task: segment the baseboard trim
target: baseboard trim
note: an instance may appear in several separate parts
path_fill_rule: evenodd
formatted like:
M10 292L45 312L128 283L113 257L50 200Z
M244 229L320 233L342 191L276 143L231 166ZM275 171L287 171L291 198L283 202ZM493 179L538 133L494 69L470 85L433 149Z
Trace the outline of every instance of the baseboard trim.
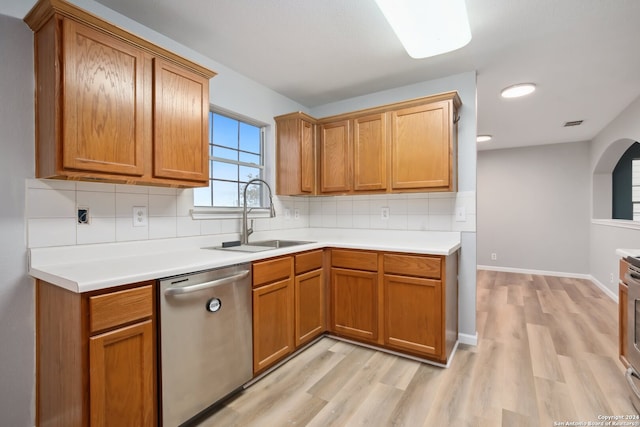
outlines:
M458 336L458 342L462 344L472 345L473 346L477 346L478 340L478 334L477 331L474 335L459 333Z
M508 267L504 267L481 265L477 265L477 270L482 270L523 274L529 274L559 277L575 278L588 280L601 290L610 298L617 303L619 302L618 295L612 291L590 274L586 274L563 272L541 270L525 269Z

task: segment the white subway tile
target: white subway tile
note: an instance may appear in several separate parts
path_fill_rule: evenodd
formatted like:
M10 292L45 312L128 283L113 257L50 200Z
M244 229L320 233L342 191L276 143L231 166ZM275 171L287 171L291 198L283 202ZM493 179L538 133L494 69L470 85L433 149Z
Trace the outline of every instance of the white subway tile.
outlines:
M177 203L175 195L165 195L149 194L149 208L148 212L150 217L176 217L177 213Z
M225 234L232 233L240 233L241 227L241 219L225 219L220 221L220 229L221 233Z
M323 213L322 218L322 225L320 225L324 228L335 228L337 225L337 215L333 214L334 215L324 215Z
M407 213L411 215L427 215L429 211L429 199L425 198L413 198L407 200Z
M74 191L76 188L76 182L74 181L61 180L51 179L27 179L26 182L28 188L34 188L50 190L63 190Z
M341 215L351 215L353 212L353 201L350 199L340 199L336 201L336 214Z
M318 214L314 214L312 213L309 218L309 226L312 227L322 227L322 215Z
M429 203L429 215L451 215L453 212L453 200L448 197L446 198L430 198Z
M116 193L116 217L121 218L127 218L131 219L133 214L133 207L138 206L144 206L149 207L149 194L121 193Z
M390 199L389 201L390 215L393 216L402 215L406 215L407 213L407 199L405 198L403 199Z
M178 191L177 198L177 216L189 216L194 206L193 189L186 189Z
M195 221L201 223L200 227L202 235L210 235L221 234L221 220L203 220Z
M28 244L30 248L76 245L76 218L52 218L34 219L28 219Z
M429 215L429 230L434 231L452 231L452 215Z
M336 227L339 228L353 228L353 216L351 215L337 215L336 218Z
M100 192L78 191L76 192L77 204L78 207L89 207L89 214L90 218L108 218L106 217L115 218L115 192Z
M31 188L27 194L27 218L76 218L76 208L75 191Z
M120 242L124 241L149 240L149 226L139 227L133 227L133 220L130 214L129 217L116 217L116 241Z
M337 212L337 203L335 199L333 198L327 198L329 199L324 199L322 202L322 214L325 215L335 215Z
M401 230L406 230L407 228L407 215L391 215L387 221L388 223L388 229Z
M140 194L149 194L149 187L145 186L137 185L115 184L115 189L116 193Z
M352 224L354 228L362 229L366 229L370 228L370 215L368 214L354 214Z
M177 237L177 221L175 216L169 217L155 217L151 216L153 217L149 217L149 239L169 238L173 238Z
M116 242L116 221L114 217L106 218L92 217L89 224L77 224L77 244L86 244L105 243Z
M194 220L189 216L182 217L177 217L177 237L197 236L201 234L201 221Z
M407 217L407 230L413 230L420 231L429 230L429 215L415 215L409 214Z
M115 184L78 181L76 185L77 192L78 191L100 192L115 193Z
M373 214L375 215L370 215L370 228L373 229L387 229L389 225L388 220L382 220L380 216L380 214Z
M353 202L352 208L353 210L353 214L369 215L370 213L370 202L368 199L362 200L358 199L354 199Z
M149 186L148 189L148 194L153 195L158 195L175 196L177 195L179 190L175 188L165 187L153 186Z

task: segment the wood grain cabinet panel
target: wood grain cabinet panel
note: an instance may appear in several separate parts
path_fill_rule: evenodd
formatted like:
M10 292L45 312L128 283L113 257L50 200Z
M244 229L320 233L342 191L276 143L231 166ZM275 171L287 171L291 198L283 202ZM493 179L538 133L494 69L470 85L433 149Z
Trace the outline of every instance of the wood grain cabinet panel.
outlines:
M315 141L316 123L314 119L304 113L298 112L275 118L276 126L276 195L308 195L316 193L316 146Z
M354 191L386 190L388 178L387 173L388 146L387 141L386 113L382 113L364 117L360 117L353 120L353 162L354 166L353 179L354 183L353 187Z
M335 122L325 123L320 126L320 192L325 193L348 192L352 189L351 148L350 120L342 120Z
M157 177L208 183L209 175L209 142L208 138L209 80L197 74L171 64L155 57L154 67L154 176Z
M37 425L56 427L113 426L157 426L156 347L154 282L142 282L122 291L106 291L81 294L68 291L55 285L38 280L36 295L36 353ZM127 314L127 308L131 308L131 313Z
M34 32L35 75L36 79L36 177L146 184L180 187L207 186L209 177L208 144L209 80L215 73L132 34L99 18L66 1L39 0L24 20Z
M143 89L144 67L144 53L130 44L120 41L72 20L64 19L63 24L63 75L60 94L63 98L62 134L57 137L64 141L61 168L138 176L142 176L144 171L144 127L142 119L144 115L144 93Z
M451 135L450 102L442 101L404 109L391 112L391 132L392 180L391 185L393 190L417 189L450 188L452 181L451 173L453 165Z
M390 275L385 274L383 298L384 302L384 336L385 344L391 347L412 352L419 355L444 357L443 350L444 326L442 296L442 283L437 280Z
M253 333L254 337L253 348L254 374L267 368L293 351L294 347L293 314L292 287L292 279L287 279L253 289Z
M153 327L150 319L143 322L92 337L89 341L90 365L90 415L92 427L124 426L146 426L151 427L155 425L155 399L154 380L155 376Z
M331 323L331 328L334 333L344 336L372 342L376 341L378 337L378 281L376 272L331 268L331 305L332 318Z
M295 279L295 342L296 348L305 344L323 333L325 329L325 318L324 277L322 268L297 275Z

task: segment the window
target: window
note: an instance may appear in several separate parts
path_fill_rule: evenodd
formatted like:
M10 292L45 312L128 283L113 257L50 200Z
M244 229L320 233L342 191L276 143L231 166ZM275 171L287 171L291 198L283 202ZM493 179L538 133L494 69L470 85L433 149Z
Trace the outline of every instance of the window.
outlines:
M635 142L628 148L620 158L612 172L612 219L618 219L640 221L640 143Z
M249 122L243 119L236 118L211 111L209 115L210 172L209 187L194 189L194 207L216 207L231 208L243 206L243 191L247 182L255 178L262 178L264 169L263 152L264 126ZM264 207L262 186L257 185L247 188L247 205L254 207Z

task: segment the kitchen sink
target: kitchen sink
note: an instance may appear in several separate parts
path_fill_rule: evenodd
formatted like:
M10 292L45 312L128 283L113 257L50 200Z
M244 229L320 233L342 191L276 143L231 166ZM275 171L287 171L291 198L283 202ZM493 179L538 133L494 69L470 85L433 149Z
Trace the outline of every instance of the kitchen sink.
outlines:
M258 252L301 245L315 242L310 241L282 240L273 239L271 240L253 241L246 244L239 244L228 246L229 245L202 248L205 249L213 249L229 251L244 252Z

